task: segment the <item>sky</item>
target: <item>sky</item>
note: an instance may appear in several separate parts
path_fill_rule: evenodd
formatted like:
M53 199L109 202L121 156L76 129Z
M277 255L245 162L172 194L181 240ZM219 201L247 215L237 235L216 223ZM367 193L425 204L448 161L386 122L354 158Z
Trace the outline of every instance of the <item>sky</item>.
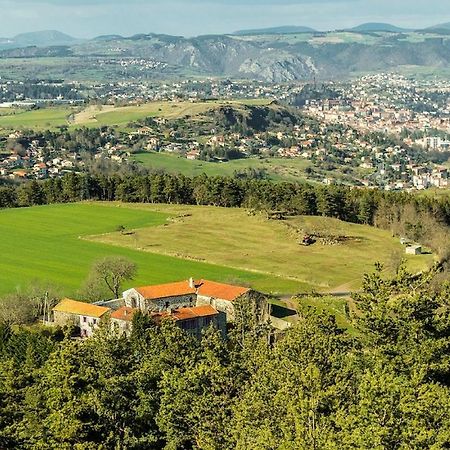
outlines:
M88 38L105 34L119 34L127 36L139 33L163 33L175 35L194 36L204 34L223 34L242 29L259 28L286 25L299 25L310 26L319 30L330 30L350 27L366 22L386 22L405 27L422 28L444 22L450 22L450 0L0 0L0 37L11 37L22 32L46 30L58 30L80 38Z

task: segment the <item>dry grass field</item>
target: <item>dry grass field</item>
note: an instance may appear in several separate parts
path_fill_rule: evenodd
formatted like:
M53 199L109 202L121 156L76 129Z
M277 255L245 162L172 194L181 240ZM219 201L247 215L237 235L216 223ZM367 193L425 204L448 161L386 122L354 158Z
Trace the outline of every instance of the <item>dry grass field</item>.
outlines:
M206 262L230 268L280 278L279 292L284 292L282 280L297 282L301 286L324 292L338 292L357 289L360 285L363 274L372 270L375 262L382 262L388 271L391 264L404 249L388 232L371 227L347 223L335 219L319 217L296 217L280 221L269 220L263 215L250 215L246 210L196 206L152 205L134 205L136 209L164 213L171 216L165 224L148 228L134 229L128 235L117 232L89 237L93 241L136 249L141 251L175 257L192 261ZM434 261L432 255L410 256L407 262L414 272L426 267ZM307 247L300 244L305 233L320 236L315 244Z

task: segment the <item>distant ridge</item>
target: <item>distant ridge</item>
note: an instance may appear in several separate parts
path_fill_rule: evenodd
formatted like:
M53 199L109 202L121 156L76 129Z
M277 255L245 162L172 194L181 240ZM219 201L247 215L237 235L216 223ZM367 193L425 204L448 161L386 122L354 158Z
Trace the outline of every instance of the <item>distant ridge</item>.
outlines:
M450 22L448 22L446 23L438 24L427 28L423 31L445 31L450 32Z
M32 32L19 34L12 39L11 40L14 45L25 46L50 46L69 45L74 43L78 40L73 37L55 30L46 30L44 31Z
M314 29L306 26L282 26L278 27L275 27L258 29L240 30L231 34L241 36L249 35L270 34L279 34L302 33L314 33L318 31Z
M395 32L395 33L408 31L407 29L401 28L391 24L385 23L378 23L373 22L369 23L365 23L352 28L347 29L347 31L366 32Z
M95 41L106 41L121 40L125 39L124 36L113 34L111 35L102 35L98 36L93 39Z

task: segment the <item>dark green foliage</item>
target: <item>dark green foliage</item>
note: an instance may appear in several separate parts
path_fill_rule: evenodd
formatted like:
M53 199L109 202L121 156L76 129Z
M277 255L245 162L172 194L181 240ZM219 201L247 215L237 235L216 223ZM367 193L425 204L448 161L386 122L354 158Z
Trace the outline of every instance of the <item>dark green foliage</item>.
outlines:
M412 275L401 269L393 280L382 278L382 268L366 276L363 291L355 300L360 312L355 320L359 333L353 336L338 327L333 317L300 307L300 322L273 343L269 330L256 324L244 303L238 306L238 319L226 342L214 328L206 330L201 340L197 340L174 325L169 319L158 326L141 313L134 316L132 336L117 336L105 322L92 338L83 342L61 337L61 333L38 328L32 331L3 324L0 329L0 447L28 449L173 449L243 450L296 449L446 449L450 444L450 283L434 283L439 269L420 275Z

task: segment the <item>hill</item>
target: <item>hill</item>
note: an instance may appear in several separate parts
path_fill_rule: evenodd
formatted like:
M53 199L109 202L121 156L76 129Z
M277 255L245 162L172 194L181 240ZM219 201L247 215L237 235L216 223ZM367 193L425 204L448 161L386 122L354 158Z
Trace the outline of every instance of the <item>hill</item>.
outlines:
M290 113L284 108L269 104L268 100L252 101L237 101L177 102L151 102L137 106L118 107L107 105L101 107L95 106L90 106L80 110L70 106L61 106L30 110L19 110L0 116L0 129L21 128L47 129L65 125L70 125L74 127L86 126L90 127L107 126L114 126L125 127L131 122L150 117L162 117L170 119L192 116L204 118L206 113L214 113L217 122L241 120L246 122L250 126L256 128L265 126L269 111L279 111L283 117L289 117Z
M77 41L77 39L73 37L55 30L49 30L45 31L42 31L26 33L19 34L13 38L13 42L18 45L23 46L51 46L70 45Z
M275 27L258 29L240 30L233 33L233 35L239 35L243 36L248 35L277 34L302 33L313 33L318 31L314 29L306 26L281 26L279 27Z
M438 24L431 27L425 29L424 31L429 31L440 33L450 33L450 22L448 22L446 23Z
M93 39L95 41L106 41L121 40L125 39L123 36L115 34L111 34L113 35L104 35L98 36Z
M190 76L225 77L237 79L249 78L269 82L286 82L300 80L345 78L351 75L383 71L400 71L405 68L417 68L417 74L427 70L444 71L450 67L450 42L448 29L434 29L410 32L388 24L365 24L348 31L320 32L288 32L284 29L266 30L249 30L250 34L202 36L188 38L156 34L141 34L125 38L117 35L105 36L96 39L62 44L64 40L53 36L50 46L24 46L24 42L33 42L30 38L24 39L20 45L11 40L0 42L0 77L13 75L20 79L35 77L37 72L47 72L58 79L107 81L113 79L164 79ZM127 71L123 71L122 62L137 59L146 65L150 65L152 69L143 71L141 65L129 65ZM109 64L99 64L99 59L109 61ZM46 39L40 39L41 45ZM113 50L110 42L114 42Z
M365 23L349 29L349 31L364 32L390 32L397 33L409 31L407 29L401 28L391 24L385 23Z

